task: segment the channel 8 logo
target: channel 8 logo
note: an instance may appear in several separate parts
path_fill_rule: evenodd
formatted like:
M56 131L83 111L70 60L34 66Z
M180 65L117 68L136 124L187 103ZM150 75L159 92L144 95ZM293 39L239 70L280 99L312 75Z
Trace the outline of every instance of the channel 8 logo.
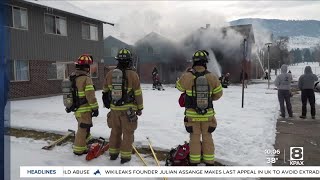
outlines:
M303 147L290 147L290 161L303 161Z

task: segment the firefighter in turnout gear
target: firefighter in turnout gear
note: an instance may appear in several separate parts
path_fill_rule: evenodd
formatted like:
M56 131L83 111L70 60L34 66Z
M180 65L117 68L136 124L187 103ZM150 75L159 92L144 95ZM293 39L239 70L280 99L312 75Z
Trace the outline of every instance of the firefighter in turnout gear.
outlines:
M91 138L90 129L93 125L92 124L92 117L97 117L99 113L97 100L95 96L95 91L92 80L89 76L90 70L90 66L93 62L93 59L91 55L84 54L79 57L76 63L75 79L74 79L77 92L78 99L79 101L77 109L75 111L75 116L78 122L78 129L76 133L74 142L73 149L74 154L79 155L85 154L88 152L87 143Z
M133 61L131 52L127 49L120 49L116 57L115 58L118 62L117 67L113 70L107 73L104 84L103 98L104 106L112 110L107 114L107 123L109 128L111 128L111 132L109 140L110 147L109 150L110 156L110 160L116 160L120 153L121 157L121 164L125 163L131 160L132 146L133 141L134 143L134 132L137 128L137 122L138 118L142 113L143 108L143 104L142 91L140 85L140 81L138 75L135 71L131 69L132 59Z
M176 82L176 86L179 91L186 93L185 100L185 117L184 122L186 131L190 133L190 165L198 165L202 160L207 165L213 165L215 160L213 139L211 133L215 130L217 123L214 116L215 114L212 101L218 100L222 95L222 87L218 78L213 74L207 70L208 57L209 53L204 50L197 50L192 57L193 63L192 68L183 74L180 79ZM201 140L201 135L202 137L202 143Z

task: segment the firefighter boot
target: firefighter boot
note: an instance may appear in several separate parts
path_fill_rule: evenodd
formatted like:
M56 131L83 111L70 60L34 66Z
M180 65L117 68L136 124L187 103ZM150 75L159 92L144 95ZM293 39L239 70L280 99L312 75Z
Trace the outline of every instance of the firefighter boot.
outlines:
M118 158L119 154L110 154L110 160L116 160Z
M198 163L191 163L188 165L193 166L198 166L200 164Z
M73 152L75 155L80 156L84 154L87 154L88 152L88 150L86 150L82 152Z
M122 158L121 157L121 162L119 163L123 164L128 162L132 159Z
M208 166L216 166L213 164L205 163L207 167Z

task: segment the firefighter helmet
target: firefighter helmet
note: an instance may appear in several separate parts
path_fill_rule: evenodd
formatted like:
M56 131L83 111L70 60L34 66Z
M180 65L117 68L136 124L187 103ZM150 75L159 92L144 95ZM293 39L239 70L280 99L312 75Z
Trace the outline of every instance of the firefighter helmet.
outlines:
M77 65L89 65L93 64L93 57L91 55L87 54L84 54L80 56L75 63Z
M208 62L209 58L208 55L209 57L209 53L207 51L203 50L198 50L193 54L192 61L195 62L201 61L206 62Z
M127 48L123 48L119 50L117 56L115 58L116 60L121 61L132 61L132 55L130 51L131 50L125 49Z

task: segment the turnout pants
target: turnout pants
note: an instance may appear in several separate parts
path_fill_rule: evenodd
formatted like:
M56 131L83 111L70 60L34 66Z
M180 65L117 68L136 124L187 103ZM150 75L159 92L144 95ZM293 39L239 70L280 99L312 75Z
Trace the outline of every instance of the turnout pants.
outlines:
M247 88L248 82L248 80L244 80L244 87Z
M86 112L82 113L75 113L77 121L78 121L78 128L76 133L75 138L73 149L73 152L76 154L82 154L88 150L87 146L87 142L91 139L90 130L90 129L92 126L92 121L91 112Z
M193 119L185 117L185 125L186 129L190 134L190 139L189 143L190 149L190 162L194 164L196 164L200 163L202 158L204 163L209 164L214 164L214 153L215 149L213 139L211 134L215 129L217 125L216 120L214 117L210 117L208 121L193 121L191 120ZM202 138L202 143L201 140L201 136Z
M134 141L134 132L137 128L137 121L133 122L129 122L129 119L126 113L126 111L120 111L112 110L107 114L107 119L108 127L111 128L111 132L109 140L109 151L110 155L117 155L121 154L121 158L124 159L131 159L132 149L132 144Z
M285 117L285 106L284 102L286 103L286 107L289 115L291 117L293 115L291 102L290 99L290 90L278 90L278 98L280 105L281 116L284 117Z
M315 94L313 89L303 89L301 94L302 108L302 116L306 116L307 110L307 101L309 101L311 108L311 116L315 116L316 113L315 108Z

